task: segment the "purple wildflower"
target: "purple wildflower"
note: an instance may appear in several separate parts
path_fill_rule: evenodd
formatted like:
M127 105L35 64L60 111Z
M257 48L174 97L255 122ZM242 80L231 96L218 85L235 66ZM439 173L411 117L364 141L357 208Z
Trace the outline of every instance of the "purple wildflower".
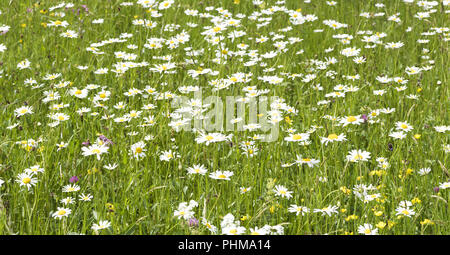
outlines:
M365 121L363 122L367 122L368 120L368 118L366 114L362 114L361 118Z
M113 145L115 143L113 142L109 139L103 135L100 135L99 138L101 141L109 145Z
M75 183L79 181L79 178L76 176L72 176L69 181L71 183Z
M190 218L188 221L188 225L191 227L198 227L199 223L199 220L194 217Z

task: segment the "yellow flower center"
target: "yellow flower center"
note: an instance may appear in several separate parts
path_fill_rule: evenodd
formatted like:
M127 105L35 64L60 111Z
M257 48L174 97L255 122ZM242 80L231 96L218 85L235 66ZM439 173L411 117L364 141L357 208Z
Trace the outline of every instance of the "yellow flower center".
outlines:
M292 136L293 141L294 140L298 140L302 139L302 136L298 134L296 134Z
M24 178L23 178L22 182L25 184L27 184L31 182L31 179L28 177Z
M334 140L339 138L338 137L336 134L331 134L328 136L328 139Z
M357 120L354 116L349 116L347 119L348 122L353 122Z
M364 157L362 155L358 154L356 155L355 155L354 159L357 160L357 159L361 159Z

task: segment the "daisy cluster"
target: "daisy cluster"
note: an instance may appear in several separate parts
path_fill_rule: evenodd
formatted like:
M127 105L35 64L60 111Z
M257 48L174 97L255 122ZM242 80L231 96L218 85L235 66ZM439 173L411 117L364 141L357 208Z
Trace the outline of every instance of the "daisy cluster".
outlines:
M29 6L23 1L13 1L14 8L0 6L0 79L2 107L0 153L0 212L9 204L6 214L9 220L0 231L66 234L134 233L138 234L255 234L272 235L295 234L448 234L449 167L448 78L448 25L449 1L399 0L358 1L262 0L240 1L121 0L117 1L42 1ZM219 117L232 112L232 116L221 123ZM268 129L277 131L268 143ZM226 102L232 97L237 108Z

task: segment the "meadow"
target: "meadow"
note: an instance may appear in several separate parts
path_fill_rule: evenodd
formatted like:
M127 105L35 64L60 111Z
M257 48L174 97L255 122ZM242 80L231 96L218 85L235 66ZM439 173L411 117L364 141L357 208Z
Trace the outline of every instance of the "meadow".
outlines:
M109 234L148 235L238 235L446 235L450 234L449 105L448 75L449 1L387 0L300 0L105 0L101 1L1 0L0 9L0 235L105 235Z

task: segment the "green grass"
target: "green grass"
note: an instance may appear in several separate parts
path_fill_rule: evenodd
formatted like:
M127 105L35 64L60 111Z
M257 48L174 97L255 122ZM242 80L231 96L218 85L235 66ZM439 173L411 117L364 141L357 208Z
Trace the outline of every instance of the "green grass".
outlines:
M201 222L203 216L221 232L220 224L224 216L231 212L250 235L250 228L283 224L285 234L358 234L358 227L367 223L378 229L378 234L450 234L449 189L433 190L449 180L448 129L437 133L435 126L449 126L448 55L448 31L427 35L421 33L448 26L448 7L440 1L428 18L420 20L413 15L427 11L415 3L409 4L396 0L384 1L386 7L376 8L377 1L338 1L334 7L323 1L302 2L286 0L284 5L268 0L262 6L243 0L238 4L231 0L176 1L169 9L159 10L161 17L154 17L141 5L121 6L122 1L75 1L73 7L47 10L61 1L0 1L0 25L10 26L9 31L0 37L0 44L8 48L0 54L0 165L0 213L0 234L212 234ZM254 141L259 153L252 158L244 155L240 144L262 131L233 131L231 142L224 141L208 145L195 143L196 133L185 131L177 132L167 125L172 121L167 115L175 111L170 99L159 100L145 92L132 98L124 95L131 87L144 90L148 86L164 92L193 98L194 93L182 94L177 89L182 86L199 86L204 96L245 96L244 86L256 86L258 90L268 90L267 96L278 96L297 110L297 115L283 112L278 140L271 142ZM227 9L235 19L238 13L246 15L238 28L229 27L222 33L227 50L236 52L238 43L248 44L246 51L257 50L260 55L277 49L272 44L296 36L304 41L285 46L287 50L272 58L262 59L252 66L243 65L251 58L234 56L219 64L215 62L216 52L224 49L206 41L202 32L212 25L210 18L185 15L186 8L220 17L215 8ZM297 25L290 24L288 13L279 11L257 18L273 18L268 25L258 28L256 24L264 22L248 19L253 13L269 9L273 6L284 6L292 12L300 8L302 15L314 14L318 20ZM82 154L82 143L88 140L93 144L101 133L114 142L100 159ZM113 54L119 51L136 54L135 63L148 62L149 66L132 68L119 76L111 71L115 63L122 61ZM147 49L147 38L170 38L184 31L191 37L176 48ZM199 227L190 227L186 220L173 216L179 204L192 200L199 202L194 215L200 222ZM360 125L340 126L338 118L366 114L385 108L395 108L394 112L378 116ZM214 91L208 82L237 73L252 74L248 83L235 83L226 89ZM36 174L37 184L29 189L19 185L17 176L33 165L41 165L45 172ZM148 69L166 62L152 57L168 55L176 65L175 74L159 74ZM354 194L353 187L360 184L375 186L368 194L380 194L379 198L365 203ZM107 44L97 48L105 54L98 55L86 50L91 44L118 37L123 33L134 34L124 42ZM298 133L311 132L308 146L285 141L290 127ZM360 30L386 34L374 48L366 48ZM345 158L353 148L371 152L369 161L352 163ZM414 128L398 141L388 135L396 128L396 122L406 122ZM340 52L347 47L356 47L367 62L358 65ZM325 97L338 84L351 85L360 89L335 98ZM89 91L88 97L80 99L68 94L72 87L85 88L89 83L101 86ZM131 144L145 141L146 157L137 161L130 153ZM101 102L108 108L95 107L93 99L103 86L111 93L109 100ZM297 156L321 160L313 169L305 165L281 166L295 161ZM375 78L385 76L408 79L404 91L396 91L401 85L393 81L384 85ZM399 202L413 201L411 217L396 215ZM194 80L187 71L201 68L218 71L218 76L206 75ZM80 191L68 193L61 192L72 176L78 176ZM66 113L71 118L54 127L48 126L54 121L47 116L56 112ZM142 111L141 115L127 123L115 123L114 119L132 111ZM321 144L321 138L333 133L346 135L346 141ZM202 163L209 171L204 175L188 175L186 168ZM232 171L231 180L215 180L208 176L216 170ZM273 188L281 184L294 193L290 199L276 196ZM147 19L158 23L153 30L131 24L135 19ZM303 216L287 211L291 204L308 207L311 211ZM73 212L61 220L51 217L58 207L70 208ZM159 159L160 154L170 148L181 156L166 162ZM329 206L338 205L337 213L327 216L312 211ZM283 77L283 83L275 85L259 80L265 75ZM322 23L329 18L349 26L334 30ZM52 89L62 97L54 101L44 102L44 92ZM338 62L321 69L310 60L325 61L333 56ZM33 113L17 117L14 111L24 105L33 106ZM111 227L96 232L90 228L101 220L109 220ZM15 142L43 139L35 148L26 148ZM411 66L432 68L409 76L404 70ZM232 41L226 37L233 29L247 34ZM383 172L376 160L384 156L391 166ZM343 44L332 35L353 35L349 44ZM386 50L385 43L403 41L404 47ZM204 51L201 56L186 56L186 47ZM143 118L153 115L157 124L142 127ZM64 38L59 35L68 30L78 32L78 38ZM57 20L69 22L67 27L49 27L49 23ZM383 12L385 16L366 18L359 15L363 12L376 13ZM16 64L26 59L32 63L29 68L19 69ZM166 24L179 24L180 28L174 31L163 31ZM92 201L78 201L81 193L93 195ZM69 104L66 108L55 110L49 109L54 103ZM43 80L46 74L61 73L56 80ZM76 201L65 206L60 200L70 196ZM430 167L432 172L421 177L418 170ZM93 74L98 68L109 68L108 74ZM76 111L83 107L92 108L81 117ZM120 110L113 108L119 102L127 103L126 109ZM387 21L396 12L402 22ZM302 81L307 74L317 75L311 82ZM352 81L343 76L359 74L360 79ZM71 84L62 88L54 87L63 80ZM270 39L262 44L255 41L264 35ZM252 187L248 193L241 194L239 187ZM109 171L103 166L115 163L119 166ZM291 80L284 73L304 75ZM33 86L23 83L30 78L38 81ZM94 19L104 18L104 24L91 24ZM59 142L67 142L68 146L57 151ZM386 89L382 96L374 95L374 90ZM141 110L147 104L155 104L155 109ZM334 79L325 75L331 70L337 72ZM286 37L272 41L275 33ZM57 12L65 12L65 17L56 17ZM78 65L87 66L88 70L78 70ZM330 100L327 104L317 105L321 100ZM214 11L205 11L207 6L214 6ZM279 30L291 26L292 30L284 32ZM328 115L336 117L335 121L323 117ZM127 49L130 44L136 45L138 49ZM187 26L189 22L198 24L193 28ZM421 39L428 39L428 43L417 43ZM266 74L264 68L275 68ZM313 89L319 83L323 90ZM101 119L114 114L113 119ZM433 224L424 224L425 218Z

